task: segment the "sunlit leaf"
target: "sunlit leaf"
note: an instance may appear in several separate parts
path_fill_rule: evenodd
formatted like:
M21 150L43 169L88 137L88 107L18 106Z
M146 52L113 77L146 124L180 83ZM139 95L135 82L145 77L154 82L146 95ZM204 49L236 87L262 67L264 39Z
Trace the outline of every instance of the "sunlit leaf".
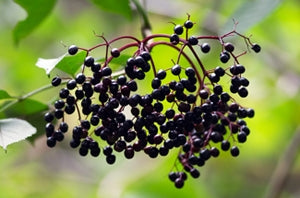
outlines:
M0 122L0 146L1 146L5 149L10 144L23 140L28 137L36 133L36 127L35 129L32 125L25 121L20 119L14 118L10 118L6 119L1 119Z
M7 99L14 98L8 94L5 90L0 90L0 100L3 99Z
M36 64L36 66L37 66L46 70L46 74L49 75L51 71L55 68L59 69L62 71L71 75L74 75L76 72L80 67L84 61L85 55L86 57L86 52L84 51L82 51L72 56L65 54L57 58L51 59L47 59L39 58Z
M241 6L236 9L232 16L228 17L228 21L226 22L222 31L224 33L229 31L232 30L233 26L233 19L238 22L237 30L240 32L243 32L255 25L261 21L277 8L277 6L283 1L281 0L247 0L249 1L244 1L244 2Z
M25 99L15 104L6 110L5 113L8 117L14 117L28 115L40 112L48 109L48 106L45 104L35 100L31 99Z
M129 19L131 18L131 9L129 5L129 0L105 0L91 0L91 1L102 9L106 11L108 11L123 15L124 16Z
M27 18L24 20L19 22L14 29L13 34L13 36L15 44L18 44L20 40L24 38L30 34L35 28L43 22L43 21L49 14L52 10L56 2L56 0L29 0L31 1L25 0L14 0L15 2L16 3L26 10L27 14Z

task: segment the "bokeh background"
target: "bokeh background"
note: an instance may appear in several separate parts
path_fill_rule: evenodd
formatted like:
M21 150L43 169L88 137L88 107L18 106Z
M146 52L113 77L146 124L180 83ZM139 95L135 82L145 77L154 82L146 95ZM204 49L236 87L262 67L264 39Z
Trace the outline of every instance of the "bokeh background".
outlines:
M300 1L294 0L271 1L267 0L256 1L216 0L209 1L199 0L147 0L146 5L153 33L172 33L173 26L168 22L183 23L186 19L186 13L190 14L192 20L196 22L193 33L219 35L231 29L233 25L232 18L240 22L236 29L247 35L252 35L251 39L263 46L260 54L251 53L241 58L242 62L247 68L246 76L250 81L249 96L240 102L256 110L255 118L247 121L251 131L248 141L240 146L241 154L238 158L233 158L226 152L216 159L209 160L205 167L200 168L201 177L195 180L190 178L183 189L177 190L166 176L172 168L176 157L176 152L165 158L150 159L141 154L129 161L119 157L113 166L106 165L104 157L80 157L76 151L69 149L67 140L52 149L46 148L45 137L41 137L32 142L24 141L8 146L7 151L0 149L0 197L58 197L91 197L106 198L123 197L127 198L154 197L196 197L223 198L242 197L246 198L265 197L272 189L276 167L291 159L286 180L278 197L288 198L300 197L300 159L297 154L300 143L296 141L293 150L296 154L291 156L286 161L286 150L299 132L300 88ZM19 96L45 85L50 81L43 70L34 65L39 57L48 58L58 57L66 52L66 46L74 44L88 48L100 42L93 32L102 33L109 39L126 34L140 36L141 19L134 13L131 21L122 16L101 10L88 1L78 0L70 0L58 1L53 11L41 25L17 46L13 42L12 31L17 22L26 17L26 12L11 0L0 0L0 88L8 91L11 95ZM51 101L56 95L55 89L32 97L41 101Z

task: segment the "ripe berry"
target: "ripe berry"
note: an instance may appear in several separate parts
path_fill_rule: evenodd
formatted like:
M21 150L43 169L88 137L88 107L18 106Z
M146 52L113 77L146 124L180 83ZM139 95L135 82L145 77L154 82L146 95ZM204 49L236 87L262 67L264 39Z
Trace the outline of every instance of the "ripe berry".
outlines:
M224 46L225 50L229 52L233 52L234 51L234 47L232 43L227 42L227 43L224 44Z
M176 25L174 28L174 33L178 35L181 35L182 34L184 30L182 26L183 25Z
M52 122L54 118L53 114L52 114L49 112L47 112L44 116L44 120L47 122Z
M181 178L176 178L176 180L174 182L176 188L182 188L184 185L184 180Z
M91 56L87 56L84 61L84 65L88 67L95 65L94 64L94 58Z
M237 146L233 146L230 151L232 156L235 157L237 157L238 156L240 152L239 153L239 148Z
M173 66L171 70L172 74L175 75L179 75L181 71L181 69L180 65L177 64Z
M221 53L220 56L220 61L223 63L227 63L230 58L230 56L228 52L225 51Z
M170 37L170 42L175 45L179 43L180 39L179 41L179 36L176 34L172 34Z
M67 88L70 90L74 89L76 86L76 81L73 79L72 79L68 81L67 84Z
M198 44L198 40L195 36L191 36L188 40L189 44L193 45L197 45Z
M217 76L221 77L225 75L225 71L222 67L218 66L217 66L214 71L214 72Z
M56 76L56 77L53 78L51 83L53 87L54 86L55 87L60 85L61 83L61 78Z
M208 53L210 50L210 45L208 43L204 43L201 45L201 49L203 53Z
M229 150L230 146L230 142L226 140L223 140L221 143L221 148L224 152L225 151Z
M161 69L157 72L156 77L161 80L165 78L166 76L166 71Z
M67 88L64 88L60 90L59 95L61 98L67 98L70 92L69 91Z
M156 77L156 78L153 79L151 85L153 89L158 89L159 88L161 84L161 80L160 79Z
M193 27L194 23L192 21L188 20L187 21L186 20L184 24L185 28L190 29Z
M189 77L194 77L195 75L195 70L192 68L190 67L185 69L185 74Z
M261 49L260 45L257 44L253 44L251 47L251 48L254 52L258 53L262 50Z
M112 154L108 155L106 157L106 162L111 165L112 164L114 164L116 160L116 156Z
M200 172L196 169L194 168L193 167L190 171L191 176L194 178L198 178L200 176Z
M120 51L116 48L113 48L111 51L111 55L116 58L117 57L121 56L120 55Z
M110 76L112 73L112 71L110 67L104 67L101 71L102 75L105 76Z
M82 84L86 79L85 75L82 73L78 73L80 74L77 74L75 79L78 84Z
M248 93L247 89L244 87L240 87L238 90L238 92L239 96L244 98L247 97Z
M56 141L55 138L51 137L48 137L47 140L47 146L51 148L55 146L56 145Z
M71 55L75 55L78 51L78 47L74 45L71 45L68 49L68 53Z
M240 143L242 143L246 142L247 138L247 134L243 131L239 132L238 131L237 138Z
M151 60L151 56L149 52L145 51L144 51L139 55L146 61L147 61Z

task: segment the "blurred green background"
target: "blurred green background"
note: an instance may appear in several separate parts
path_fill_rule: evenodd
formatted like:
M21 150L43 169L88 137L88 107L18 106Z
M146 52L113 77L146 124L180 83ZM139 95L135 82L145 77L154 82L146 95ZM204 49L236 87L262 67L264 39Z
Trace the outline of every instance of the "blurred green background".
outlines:
M241 62L247 67L246 77L251 81L249 97L240 102L245 105L254 108L256 112L255 118L247 121L251 131L248 141L240 146L241 154L238 158L233 158L227 153L222 153L220 157L210 160L200 171L202 176L198 179L189 179L182 190L175 189L172 183L168 180L167 175L172 168L177 152L165 158L151 159L140 154L130 161L119 158L114 166L107 165L104 158L80 157L76 151L69 149L67 140L52 149L47 148L44 137L39 138L31 145L27 140L8 146L7 152L0 150L0 197L96 197L103 198L124 197L128 198L151 197L197 197L222 198L241 197L245 198L264 197L275 169L288 145L293 138L299 124L300 96L299 88L300 84L300 0L270 1L217 0L209 1L199 0L153 1L148 0L145 5L148 11L153 33L172 33L173 26L167 22L183 23L186 19L186 13L190 13L191 19L196 22L194 34L208 34L217 35L232 28L232 17L239 22L237 30L247 35L252 35L251 39L262 46L262 52L258 54L250 53L243 57ZM39 57L48 58L58 57L66 52L66 46L73 44L88 48L100 42L93 32L103 33L108 40L126 33L140 37L141 20L135 13L132 20L128 20L119 15L100 10L88 1L76 0L58 1L53 11L41 25L17 46L13 42L12 31L17 22L25 17L26 13L11 0L0 0L0 88L8 91L11 95L19 96L49 83L48 79L43 70L34 66ZM300 197L299 185L300 181L300 161L298 157L289 172L289 176L280 197ZM42 101L51 101L57 92L51 90L33 97ZM251 7L251 2L260 2L261 6Z

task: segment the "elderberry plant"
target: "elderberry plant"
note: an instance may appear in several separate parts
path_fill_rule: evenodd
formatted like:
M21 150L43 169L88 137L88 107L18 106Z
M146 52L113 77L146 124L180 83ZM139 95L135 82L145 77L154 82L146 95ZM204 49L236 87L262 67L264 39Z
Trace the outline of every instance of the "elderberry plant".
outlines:
M251 42L250 38L238 33L235 29L221 36L193 36L188 33L194 25L189 16L183 25L174 25L174 34L151 34L140 40L132 36L121 36L109 41L102 36L98 36L105 41L89 49L71 45L68 50L69 55L74 55L80 51L86 51L87 55L83 61L83 65L79 73L73 78L67 78L53 77L52 86L66 85L59 90L59 99L54 102L55 110L46 113L44 118L47 123L45 127L48 147L53 147L64 139L65 133L70 132L72 136L70 146L77 149L81 156L91 155L97 157L102 152L108 164L114 164L116 160L115 152L122 152L125 158L130 159L134 157L135 153L142 151L151 158L168 155L171 150L178 150L178 155L173 171L169 173L169 178L174 184L176 188L182 188L188 175L197 179L200 175L199 169L211 158L219 157L221 151L229 151L234 158L240 154L238 145L246 141L250 131L244 119L254 117L254 110L238 103L235 98L239 97L244 98L248 96L248 90L249 80L244 75L246 68L239 62L239 58L247 52L236 54L235 45L225 41L227 37L236 36L240 37L244 40L247 47L258 53L261 49L259 45ZM151 53L154 48L161 45L166 46L178 52L176 57L169 61L173 64L164 69L159 67L159 61L152 57ZM200 58L200 54L206 54L212 50L209 42L217 42L220 46L219 57L221 66L217 66L213 69L207 69ZM123 70L116 72L111 69L110 63L128 49L134 49L134 53L123 63ZM91 52L98 48L105 48L105 59L100 61L91 56ZM77 126L72 126L66 122L66 116L71 114L77 115ZM115 47L119 41L129 41L125 44ZM145 87L147 83L152 89L145 92ZM146 76L150 76L151 82L145 83ZM185 59L188 64L181 65L181 59ZM220 83L222 78L227 78L226 83Z

